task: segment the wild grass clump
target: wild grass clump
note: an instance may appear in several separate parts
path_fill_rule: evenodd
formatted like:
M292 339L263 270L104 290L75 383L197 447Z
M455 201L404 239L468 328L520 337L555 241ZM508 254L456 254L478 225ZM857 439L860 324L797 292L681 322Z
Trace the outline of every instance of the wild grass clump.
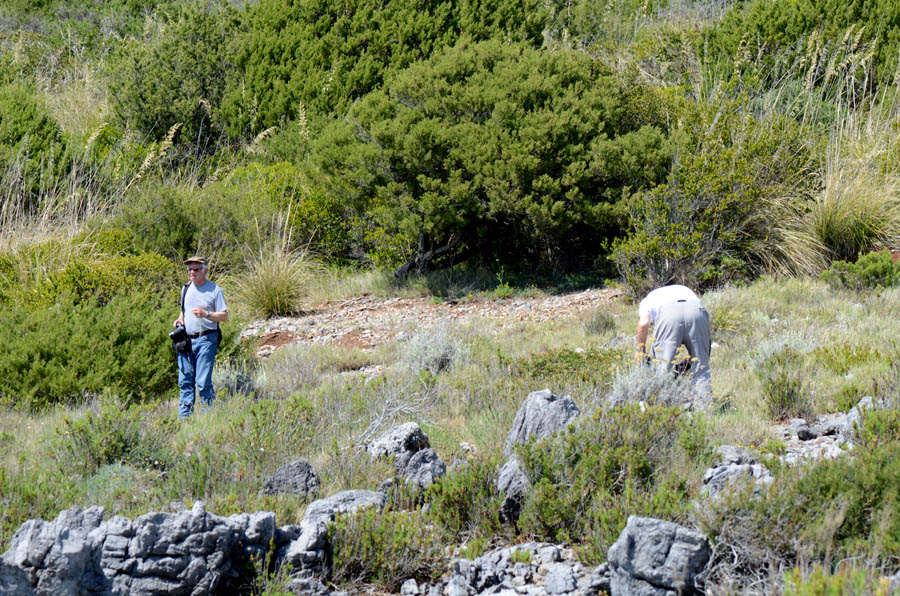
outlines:
M308 288L321 272L321 266L310 257L307 252L290 250L284 242L266 251L262 251L249 262L247 271L236 276L232 281L234 296L238 306L254 316L267 318L295 314L302 311L307 305Z
M793 568L785 574L784 596L818 596L822 595L845 596L852 596L866 594L873 596L887 596L892 592L890 579L882 576L872 569L850 565L840 565L836 571L828 571L820 564L814 564L811 569Z
M773 419L782 421L792 418L806 418L814 412L807 385L805 381L807 375L804 369L804 355L790 348L785 348L770 355L756 365L754 371L760 383L763 400L766 405L769 416Z
M608 333L615 329L615 318L606 310L600 309L596 309L589 315L585 325L585 331L590 335L600 335Z

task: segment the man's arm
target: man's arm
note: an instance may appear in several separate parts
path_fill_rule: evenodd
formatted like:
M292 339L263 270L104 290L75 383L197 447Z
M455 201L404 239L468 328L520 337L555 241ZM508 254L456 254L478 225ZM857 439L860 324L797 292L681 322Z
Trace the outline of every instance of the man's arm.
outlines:
M649 313L647 313L640 315L637 327L637 347L636 358L640 359L644 357L646 353L646 343L648 336L650 324L650 317Z
M226 322L228 318L228 311L211 311L200 308L193 308L191 312L198 318L205 318L218 323Z

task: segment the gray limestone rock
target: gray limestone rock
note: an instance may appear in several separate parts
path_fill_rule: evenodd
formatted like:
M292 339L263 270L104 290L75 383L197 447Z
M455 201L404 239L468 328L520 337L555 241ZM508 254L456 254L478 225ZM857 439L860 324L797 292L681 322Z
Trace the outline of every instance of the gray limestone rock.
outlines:
M283 493L296 494L306 498L315 496L318 492L320 483L318 477L309 462L302 460L297 460L280 468L270 477L264 481L261 491L264 494L276 494Z
M523 444L532 439L546 439L565 428L579 413L578 407L569 396L556 396L548 389L530 393L517 413L505 443L504 454L508 459L501 468L498 476L497 487L504 497L500 514L504 521L515 522L530 488L530 484L526 475L514 453L515 446Z
M563 594L574 591L577 586L577 578L572 567L567 565L555 564L549 569L545 579L545 586L547 594Z
M704 569L710 558L710 548L705 536L701 533L663 520L633 516L629 516L625 527L617 540L608 550L608 561L611 573L611 595L615 596L635 594L661 596L665 594L694 594L700 592L695 585L695 579Z
M225 519L208 513L199 501L191 510L174 513L149 513L131 521L118 516L104 522L102 508L81 509L77 507L64 510L55 521L29 520L20 527L0 561L0 593L48 595L122 595L147 596L159 594L225 594L233 592L251 561L264 557L273 541L278 549L284 546L276 537L288 535L276 531L274 514L267 512L235 515Z
M427 448L416 452L405 462L402 468L397 470L399 476L405 479L407 484L414 484L424 489L431 485L439 478L446 474L446 467L444 463L432 448Z
M579 415L579 409L570 396L556 396L548 389L543 390L530 393L516 415L504 446L504 456L509 457L516 445L524 444L531 438L541 439L549 437L563 429L573 419Z
M374 440L366 446L366 450L374 457L396 457L405 452L413 453L431 446L428 439L417 423L409 422L396 427Z
M758 494L761 489L774 481L774 477L762 464L728 464L707 469L703 478L703 485L701 489L701 494L708 497L714 497L727 487L742 482L752 482L754 486L754 494Z
M321 519L328 521L332 521L335 515L342 513L352 513L366 507L375 507L380 510L384 507L386 500L385 494L377 491L357 490L350 490L337 493L326 498L315 501L308 506L304 515L304 520Z

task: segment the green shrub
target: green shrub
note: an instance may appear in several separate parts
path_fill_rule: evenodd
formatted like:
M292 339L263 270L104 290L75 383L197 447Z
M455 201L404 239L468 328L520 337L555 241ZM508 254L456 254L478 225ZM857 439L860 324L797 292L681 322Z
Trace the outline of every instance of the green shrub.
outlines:
M855 437L854 442L859 449L869 450L885 444L900 441L900 410L888 408L886 409L870 409L866 411L861 420L855 427L853 432Z
M894 262L889 251L869 253L859 257L857 261L853 263L840 260L833 261L829 269L821 273L820 278L834 288L843 288L858 291L892 287L900 283L900 263Z
M785 576L784 596L853 596L867 594L874 596L887 596L890 592L889 580L885 578L880 578L870 570L859 568L847 568L843 566L833 573L829 573L820 565L814 565L811 571L805 573L797 568L790 570Z
M33 215L45 207L43 196L58 185L60 178L66 174L71 160L68 150L66 138L46 107L34 91L18 83L0 85L0 177L3 181L2 187L3 199L0 205L4 218L20 214Z
M174 124L181 123L180 138L203 153L215 149L214 143L223 132L216 113L232 70L232 62L228 49L228 42L234 33L232 16L227 3L216 4L195 2L182 8L170 7L167 12L157 12L158 26L142 38L131 39L120 44L110 72L110 92L114 113L124 127L134 128L153 140L162 140Z
M701 528L712 540L714 556L708 569L707 585L726 585L735 591L753 585L754 589L773 590L783 573L796 566L817 563L829 566L833 561L852 560L882 573L894 570L900 549L900 516L896 515L896 488L900 482L900 443L892 440L869 449L854 450L854 456L819 461L800 470L788 467L776 471L776 480L771 490L765 490L756 498L741 490L734 490L706 502L695 512Z
M527 376L537 384L548 386L557 386L571 381L590 382L597 384L605 384L611 381L614 372L621 359L621 353L611 350L591 349L580 351L566 348L541 352L520 358L512 364L513 370L519 375Z
M829 344L820 346L811 352L812 357L836 375L846 375L853 367L885 359L877 348L855 344L843 343L845 344Z
M0 401L6 405L29 410L37 410L54 403L76 400L108 390L123 397L144 398L159 395L175 387L176 382L174 353L167 336L177 312L173 289L171 306L164 308L159 297L142 292L118 293L101 306L95 301L78 302L70 296L61 296L54 305L36 308L19 304L11 304L0 310L0 337L7 347L0 356Z
M609 546L615 541L625 524L628 515L644 515L677 521L686 519L690 494L688 477L679 474L676 462L685 457L679 439L682 430L691 423L682 409L627 404L618 408L600 410L588 419L581 420L559 437L525 446L519 453L533 488L524 505L519 522L520 529L542 539L553 541L573 541L579 544L580 558L589 563L604 561Z
M333 554L330 578L334 583L361 582L370 582L392 593L398 592L403 581L412 577L419 582L436 580L443 571L440 541L424 523L419 512L412 513L389 511L380 512L370 508L356 514L339 516L330 527L329 537Z
M362 0L341 4L320 0L298 3L287 0L264 0L247 10L244 26L246 33L240 40L236 64L242 76L231 81L224 110L231 138L249 135L298 117L307 109L314 115L343 115L351 104L382 85L386 73L404 68L454 43L462 36L477 40L495 36L513 39L525 39L535 45L540 45L544 11L542 4L533 0L524 3L481 0L454 2L447 0L428 0L375 2Z
M716 27L708 29L705 45L709 61L742 65L750 58L758 59L762 71L773 81L784 72L776 67L793 59L784 57L784 53L812 62L810 75L814 82L827 83L836 70L848 68L861 61L870 50L874 55L875 78L879 84L891 84L896 71L899 39L895 32L900 22L900 8L889 0L875 0L871 2L849 5L836 0L801 0L797 2L781 3L768 0L756 0L735 5ZM818 64L819 56L810 54L818 41L819 47L848 49L847 55L840 56L826 69L827 56Z
M480 540L485 542L503 533L498 514L502 501L496 487L496 473L497 467L494 462L475 459L448 471L445 476L439 479L426 490L425 501L430 504L425 517L441 534L444 542L451 545Z
M764 401L770 417L776 420L785 420L796 417L805 418L814 412L808 393L808 388L805 382L804 357L802 353L787 347L776 351L755 365L754 371L760 383Z
M812 160L810 147L800 128L786 119L775 117L760 122L736 116L737 103L724 101L715 114L703 113L687 129L698 136L698 147L681 155L670 173L668 182L636 196L631 207L631 229L627 237L614 241L612 257L632 296L643 297L651 289L672 283L680 283L694 288L717 287L729 282L750 279L780 262L779 236L772 233L782 213L777 198L785 195L802 196L808 183L799 173L808 171ZM737 140L722 136L735 135L734 129L742 131Z
M107 393L78 415L64 417L56 429L56 437L51 447L51 453L63 469L72 470L84 476L89 476L105 465L117 463L130 459L144 465L148 456L152 458L152 451L142 441L143 416L147 413L135 405L130 405Z
M604 240L618 236L625 221L625 199L631 192L662 181L672 156L661 99L645 86L623 84L598 62L577 51L542 52L519 44L489 41L459 44L388 78L384 90L372 92L351 107L348 118L331 124L314 142L312 156L325 189L358 214L357 241L377 264L395 266L407 262L411 272L475 255L487 263L514 264L518 268L558 265L574 268L595 263Z

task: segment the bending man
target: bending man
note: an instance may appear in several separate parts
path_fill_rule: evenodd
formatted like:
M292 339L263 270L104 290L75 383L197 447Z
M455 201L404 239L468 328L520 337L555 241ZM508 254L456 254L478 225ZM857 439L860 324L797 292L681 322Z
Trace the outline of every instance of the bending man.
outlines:
M684 345L691 357L691 370L696 388L709 393L710 373L709 360L711 347L709 314L693 291L682 285L671 285L658 288L650 292L640 303L637 330L638 358L646 357L647 342L650 326L654 325L654 334L649 353L650 358L665 370L671 370L676 352L679 346Z
M195 400L195 388L204 407L211 405L215 395L212 380L213 367L221 336L219 323L227 321L228 315L227 308L222 290L214 283L206 279L207 263L203 257L191 257L185 261L190 280L181 290L181 313L172 326L183 325L191 341L191 350L187 353L177 352L179 375L178 383L180 391L179 418L186 418L192 413Z

